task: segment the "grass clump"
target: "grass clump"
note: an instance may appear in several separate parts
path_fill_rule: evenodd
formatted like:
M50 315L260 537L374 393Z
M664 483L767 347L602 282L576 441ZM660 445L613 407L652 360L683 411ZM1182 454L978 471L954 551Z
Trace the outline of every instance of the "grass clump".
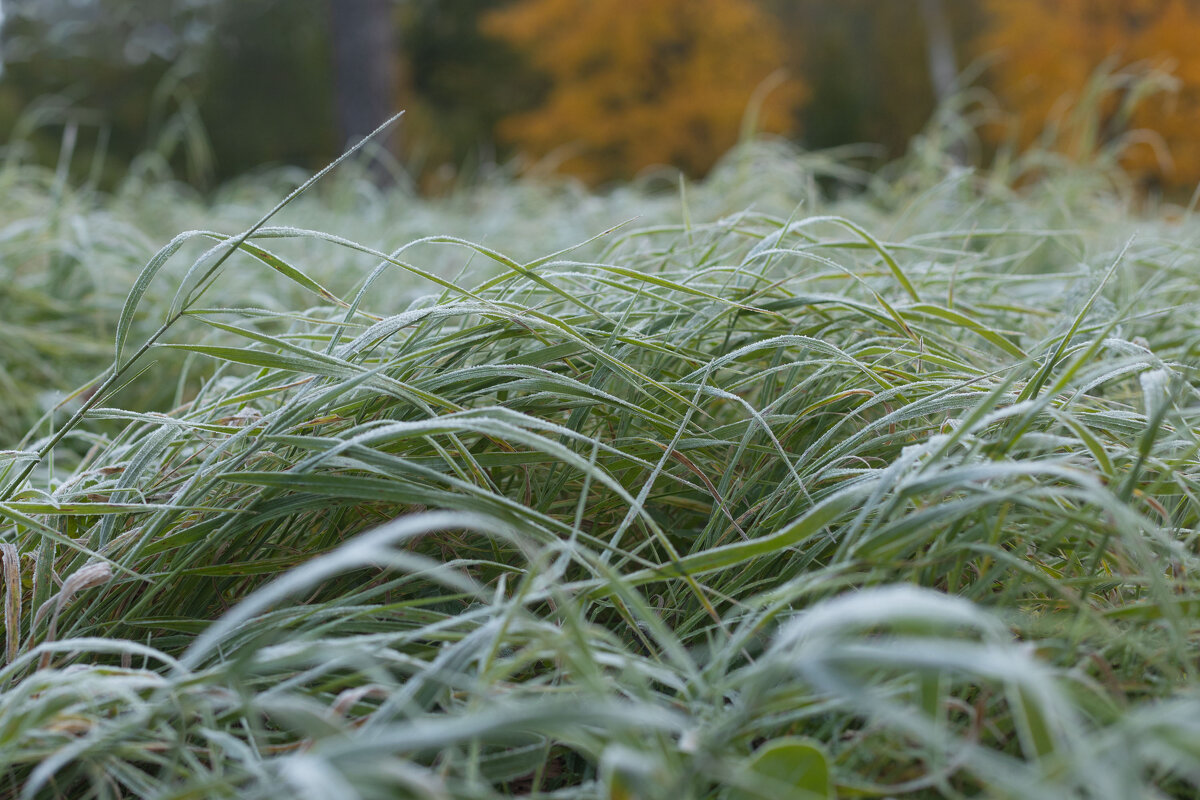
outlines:
M645 200L651 218L518 259L468 236L425 235L393 248L359 246L320 227L266 224L245 238L221 237L228 259L155 275L118 315L129 335L118 364L142 346L202 365L203 382L164 414L95 396L61 442L31 440L1 456L0 483L8 656L0 677L0 778L7 794L38 796L582 797L1189 797L1197 791L1197 399L1191 358L1197 332L1192 245L1160 219L1133 240L1107 195L1056 203L1054 184L1021 197L957 173L912 192L889 185L830 209L747 210L670 222L664 198ZM289 285L310 307L233 302L253 269ZM374 260L340 286L304 255L328 247Z

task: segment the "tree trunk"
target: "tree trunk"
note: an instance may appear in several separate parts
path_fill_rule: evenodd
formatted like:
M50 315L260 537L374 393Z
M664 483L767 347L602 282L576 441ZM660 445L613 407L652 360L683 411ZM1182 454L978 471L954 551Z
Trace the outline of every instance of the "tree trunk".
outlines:
M329 0L335 100L338 130L345 148L360 140L393 114L397 86L396 63L396 40L393 11L395 6L391 0ZM390 130L374 141L386 151L395 152L397 136Z
M928 65L936 99L940 103L945 102L954 92L958 71L952 33L942 0L921 0L921 11L925 21Z
M926 47L929 72L939 110L946 111L946 103L955 94L958 71L953 37L943 0L919 0L926 30ZM947 148L947 154L954 163L962 165L968 161L965 142L954 135L953 130L946 130L952 137Z

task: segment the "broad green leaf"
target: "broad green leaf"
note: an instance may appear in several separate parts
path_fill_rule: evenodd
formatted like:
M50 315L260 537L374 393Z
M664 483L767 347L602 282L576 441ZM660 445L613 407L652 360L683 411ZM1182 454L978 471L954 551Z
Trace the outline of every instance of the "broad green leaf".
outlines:
M740 771L738 785L729 787L725 800L833 800L835 793L828 758L823 748L812 740L795 737L783 737L769 742L758 748Z

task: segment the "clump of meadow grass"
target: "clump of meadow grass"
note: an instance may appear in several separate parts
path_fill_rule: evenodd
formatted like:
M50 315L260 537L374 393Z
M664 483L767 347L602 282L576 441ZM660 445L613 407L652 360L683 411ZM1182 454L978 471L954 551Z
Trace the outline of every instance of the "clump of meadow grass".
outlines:
M963 172L913 192L845 203L847 214L753 209L667 221L662 199L646 200L651 217L561 243L553 232L539 255L515 257L469 236L427 234L396 247L368 247L326 227L266 224L243 236L196 234L216 249L178 269L169 250L145 269L118 315L117 387L138 350L185 357L207 377L168 413L108 405L102 392L66 435L0 454L7 663L0 673L0 741L5 792L24 796L589 797L804 798L838 796L1053 798L1188 797L1200 788L1200 696L1196 693L1198 466L1195 253L1182 226L1155 221L1136 239L1099 196L1094 209L994 190ZM306 306L235 302L267 276ZM322 259L335 250L369 262L335 288ZM63 448L82 455L67 467L49 462Z

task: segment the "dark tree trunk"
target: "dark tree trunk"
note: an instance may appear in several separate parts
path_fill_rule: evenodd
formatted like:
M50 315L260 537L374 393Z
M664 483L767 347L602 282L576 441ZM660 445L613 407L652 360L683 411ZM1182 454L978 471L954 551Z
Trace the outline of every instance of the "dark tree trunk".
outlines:
M393 114L397 85L395 50L394 3L389 0L329 0L336 112L339 134L345 148L360 140ZM394 152L397 136L389 131L375 140L384 149Z

